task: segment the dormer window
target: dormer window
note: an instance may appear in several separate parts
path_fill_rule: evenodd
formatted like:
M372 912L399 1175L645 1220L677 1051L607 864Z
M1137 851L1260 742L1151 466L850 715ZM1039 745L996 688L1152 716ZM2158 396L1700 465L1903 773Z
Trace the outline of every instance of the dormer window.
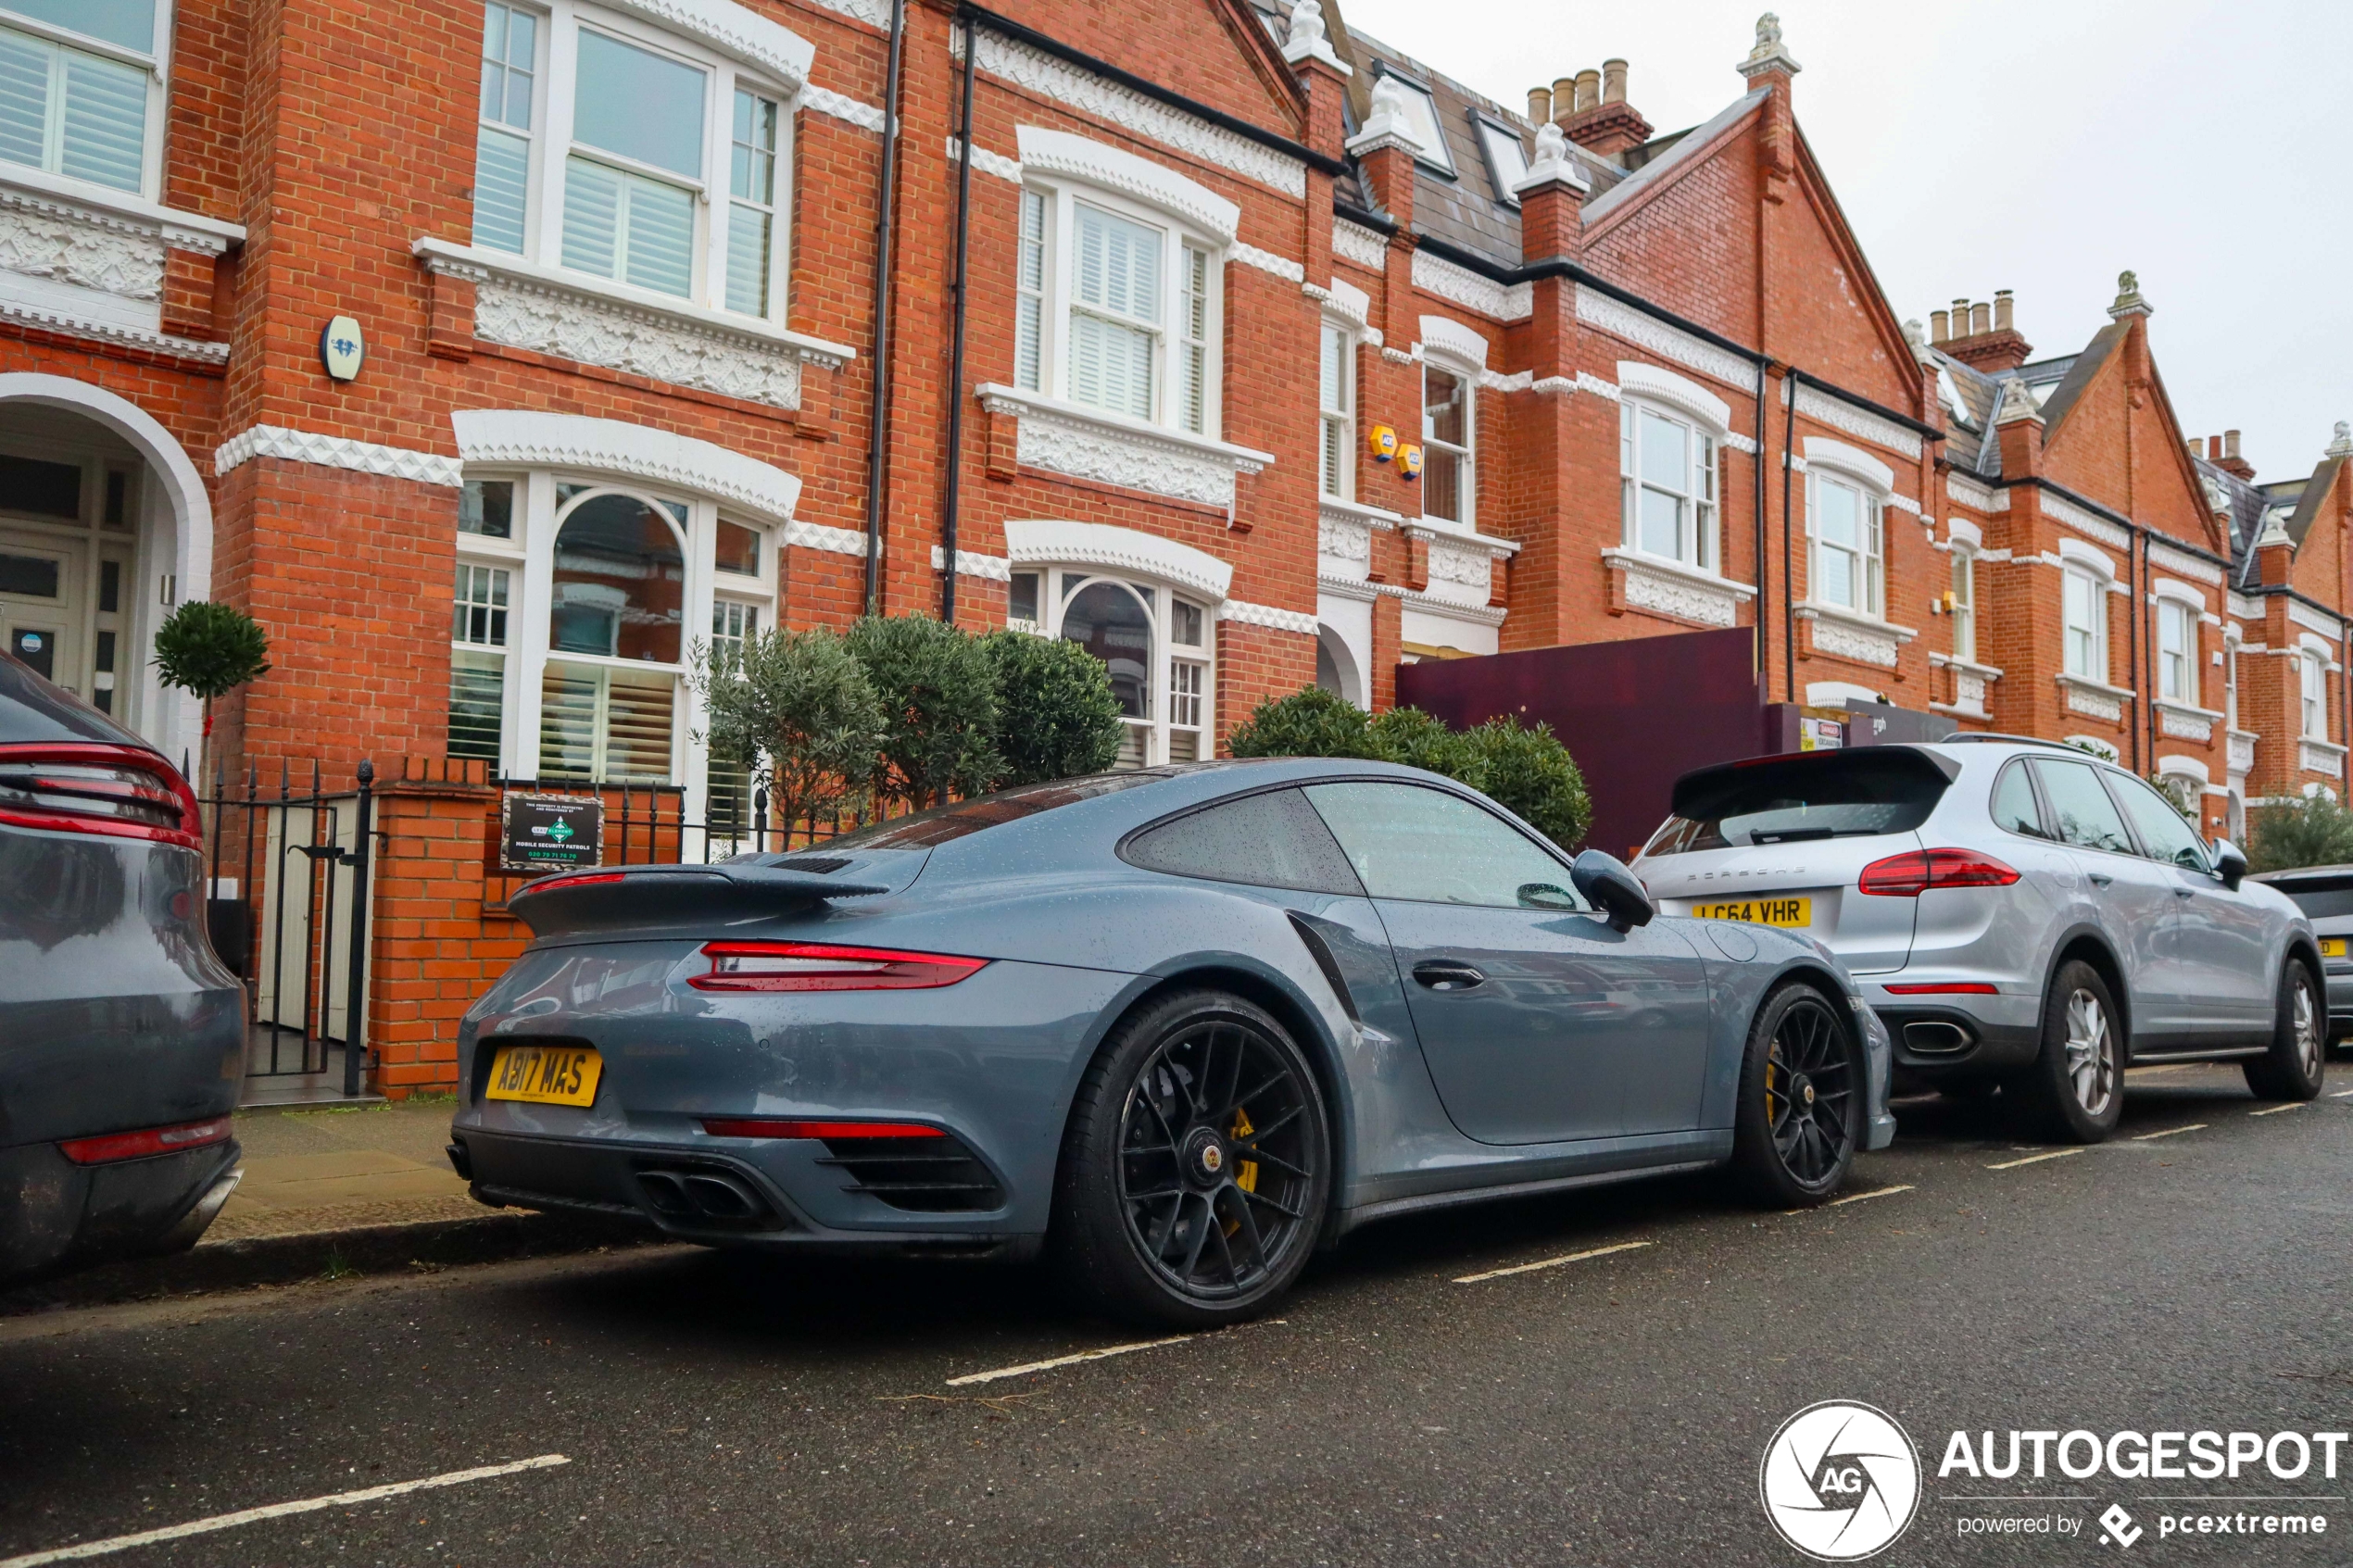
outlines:
M1520 204L1514 188L1527 177L1529 169L1525 146L1517 132L1486 119L1479 119L1476 122L1486 157L1496 199L1504 205L1516 207Z
M1441 127L1435 98L1428 88L1392 72L1383 73L1400 91L1407 137L1414 143L1417 157L1434 169L1451 176L1455 170Z

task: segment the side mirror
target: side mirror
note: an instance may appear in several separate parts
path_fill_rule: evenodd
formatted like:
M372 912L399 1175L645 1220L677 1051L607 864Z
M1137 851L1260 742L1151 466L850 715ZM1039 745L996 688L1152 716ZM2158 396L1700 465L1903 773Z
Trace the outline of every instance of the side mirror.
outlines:
M2217 872L2226 887L2233 891L2237 889L2248 870L2247 861L2243 852L2229 840L2218 838L2212 843Z
M1624 863L1602 851L1590 849L1579 854L1572 865L1571 879L1579 893L1605 915L1612 928L1621 933L1650 922L1656 911L1644 887Z

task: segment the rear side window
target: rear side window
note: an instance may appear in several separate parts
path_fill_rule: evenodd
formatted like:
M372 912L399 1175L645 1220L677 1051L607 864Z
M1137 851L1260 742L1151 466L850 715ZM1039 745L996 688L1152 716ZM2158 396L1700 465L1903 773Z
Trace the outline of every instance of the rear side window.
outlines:
M1141 868L1171 874L1264 886L1362 897L1363 889L1327 825L1296 789L1279 789L1219 803L1137 834L1123 848L1124 858Z
M2046 839L2051 836L2043 824L2032 781L2023 761L2014 761L2007 766L1997 782L1992 800L1992 814L1997 826L2007 831L2027 836Z
M1590 908L1572 889L1567 869L1516 829L1469 801L1449 793L1409 784L1366 782L1306 786L1305 792L1337 839L1366 891L1374 897L1491 907L1577 911Z
M2070 845L2123 854L2135 852L2120 813L2089 764L2038 759L2032 764L2052 808L2060 840Z
M2328 880L2272 884L2282 892L2287 895L2309 920L2332 919L2353 915L2353 877Z
M2120 801L2149 856L2184 869L2203 872L2210 870L2203 845L2193 828L2165 798L2140 780L2114 772L2107 772L2106 781Z
M12 656L0 651L0 744L82 742L134 746L145 749L145 744L71 693L46 681Z
M1674 812L1643 852L1648 856L1912 832L1927 820L1948 785L1948 776L1922 753L1894 747L1873 747L1732 765L1685 777L1676 786Z
M946 843L1002 823L1022 820L1063 806L1166 778L1165 772L1128 771L1020 786L876 823L826 842L827 849L912 849Z

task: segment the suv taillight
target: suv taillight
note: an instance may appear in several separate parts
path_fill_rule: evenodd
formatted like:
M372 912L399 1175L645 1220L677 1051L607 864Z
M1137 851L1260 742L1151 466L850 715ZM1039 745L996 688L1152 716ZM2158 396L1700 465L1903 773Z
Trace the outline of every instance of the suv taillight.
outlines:
M2020 872L1996 859L1975 851L1955 848L1938 848L1903 853L1876 861L1864 868L1857 881L1858 891L1866 895L1911 897L1932 888L1998 886L2012 884L2020 879Z
M157 755L136 747L99 743L0 745L0 822L19 826L148 839L191 848L202 847L201 814L195 795L177 771Z

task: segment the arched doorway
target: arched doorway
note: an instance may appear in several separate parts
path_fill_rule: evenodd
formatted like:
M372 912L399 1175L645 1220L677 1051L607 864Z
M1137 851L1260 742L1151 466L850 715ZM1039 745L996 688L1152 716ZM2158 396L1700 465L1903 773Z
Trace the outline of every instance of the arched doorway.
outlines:
M194 699L161 687L151 665L156 627L180 599L208 596L210 582L212 520L209 501L194 462L154 417L116 394L64 377L21 371L0 375L0 635L8 650L52 680L85 697L176 759L195 747L198 726Z

